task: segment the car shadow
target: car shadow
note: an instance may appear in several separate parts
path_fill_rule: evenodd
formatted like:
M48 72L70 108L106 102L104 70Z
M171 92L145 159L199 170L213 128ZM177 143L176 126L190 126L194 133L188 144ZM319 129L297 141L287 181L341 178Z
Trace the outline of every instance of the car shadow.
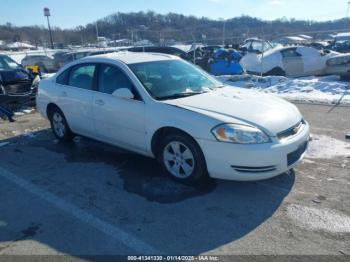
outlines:
M211 180L196 187L186 186L173 181L164 175L154 160L86 138L77 139L72 143L58 143L47 129L39 132L34 132L32 136L18 137L7 140L14 145L7 151L8 157L19 155L24 169L29 161L31 169L37 163L39 168L35 171L38 177L33 178L25 177L40 186L50 183L60 185L60 191L65 192L64 186L69 185L69 194L78 194L86 204L83 208L97 214L101 219L105 219L132 234L167 254L200 254L233 243L250 233L272 217L283 201L292 189L295 181L294 171L269 180L258 182L242 182ZM96 172L92 170L88 178L86 173L77 174L73 176L62 171L71 164L86 165L97 164L106 166L116 172ZM62 252L76 256L66 246L46 237L41 239L40 234L27 234L25 239L34 239ZM42 161L51 162L50 157L58 155L64 158L63 163L47 168L42 165ZM24 153L29 150L44 150L47 154L35 160ZM120 215L119 211L110 207L114 203L128 207L126 215ZM7 239L3 234L0 241L15 241L15 239ZM42 184L40 179L49 175L49 180ZM16 166L12 172L20 172ZM67 197L66 201L76 201ZM136 233L131 230L135 225ZM80 206L81 202L73 204ZM60 197L66 197L64 193Z

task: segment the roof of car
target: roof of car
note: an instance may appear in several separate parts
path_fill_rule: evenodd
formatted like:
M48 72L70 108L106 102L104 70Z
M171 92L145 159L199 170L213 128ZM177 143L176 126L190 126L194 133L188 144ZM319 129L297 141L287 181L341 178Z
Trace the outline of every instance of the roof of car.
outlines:
M94 56L93 57L94 58L105 58L107 59L118 60L126 64L131 64L147 62L161 61L179 59L178 57L166 54L156 53L151 53L147 52L143 53L129 52L114 52L116 53L111 53ZM90 59L92 59L92 57L88 57L85 58L85 60Z

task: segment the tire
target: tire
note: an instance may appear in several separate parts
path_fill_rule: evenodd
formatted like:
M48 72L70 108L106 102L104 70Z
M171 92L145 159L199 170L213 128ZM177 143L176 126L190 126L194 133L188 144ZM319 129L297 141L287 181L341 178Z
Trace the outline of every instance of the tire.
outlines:
M57 139L63 142L67 142L71 141L74 137L74 135L69 127L69 126L64 115L60 109L56 107L53 107L50 111L49 115L49 119L51 124L51 128L53 132L53 133Z
M349 81L350 79L350 75L340 75L340 80L343 81Z
M285 78L286 74L285 72L282 68L278 67L277 67L273 68L273 69L269 71L262 75L267 76L284 76Z
M205 159L202 151L196 142L188 135L180 132L174 132L166 135L161 141L158 148L157 158L163 169L166 174L176 181L188 185L195 185L208 178L208 174Z

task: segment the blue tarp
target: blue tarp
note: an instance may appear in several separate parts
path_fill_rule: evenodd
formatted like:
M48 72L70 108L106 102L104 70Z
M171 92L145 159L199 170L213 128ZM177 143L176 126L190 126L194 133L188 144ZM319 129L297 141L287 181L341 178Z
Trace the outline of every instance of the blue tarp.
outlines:
M214 54L213 59L209 64L209 72L214 75L236 75L241 74L243 73L243 69L239 63L239 62L241 58L242 57L240 53L234 50L229 50L221 48L217 50Z

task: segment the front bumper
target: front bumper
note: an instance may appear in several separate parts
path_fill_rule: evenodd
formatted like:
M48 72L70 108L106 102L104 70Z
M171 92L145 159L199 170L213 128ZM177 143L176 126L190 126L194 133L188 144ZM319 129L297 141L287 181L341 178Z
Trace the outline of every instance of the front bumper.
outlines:
M332 66L328 66L326 70L326 73L332 75L349 76L350 76L350 65L336 65Z
M247 145L243 145L219 142L214 140L208 140L196 139L201 147L205 157L209 174L213 178L242 181L252 181L268 179L279 175L293 168L300 163L305 154L310 135L309 130L309 125L307 122L297 135L283 141L278 141L274 138L275 142L267 144Z

